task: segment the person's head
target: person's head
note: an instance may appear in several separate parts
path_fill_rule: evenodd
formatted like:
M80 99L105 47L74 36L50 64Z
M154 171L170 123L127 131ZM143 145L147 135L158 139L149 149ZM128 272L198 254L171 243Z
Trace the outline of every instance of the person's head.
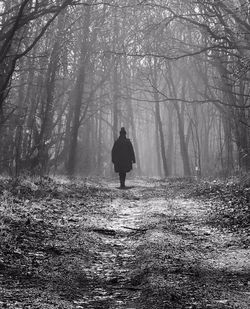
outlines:
M120 131L120 136L126 136L126 131L124 127L122 127Z

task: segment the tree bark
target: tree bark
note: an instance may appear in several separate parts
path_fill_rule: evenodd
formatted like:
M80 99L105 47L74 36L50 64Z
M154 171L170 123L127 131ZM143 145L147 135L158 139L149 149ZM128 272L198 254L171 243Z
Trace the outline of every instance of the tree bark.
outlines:
M166 156L165 149L165 143L164 139L163 128L161 118L160 109L160 105L158 95L159 94L155 92L154 94L156 103L155 104L156 121L157 121L159 131L160 143L161 155L163 167L164 172L164 176L166 177L170 176L169 175L168 169Z
M174 106L177 114L178 123L178 127L180 143L180 149L183 165L184 176L189 176L191 175L191 171L190 167L188 151L185 138L184 127L184 121L179 108L178 102L176 102Z
M79 64L79 68L77 74L77 79L75 84L74 95L74 107L73 122L72 126L70 146L68 159L67 170L68 175L72 176L75 172L76 161L77 145L78 131L79 131L81 115L82 104L84 89L86 71L86 67L88 60L88 44L87 44L89 36L90 30L89 28L90 24L90 6L86 6L85 9L84 19L83 32L83 40L81 46L81 52Z
M184 110L180 111L179 103L176 101L174 101L174 107L177 115L178 127L179 136L180 144L180 148L181 156L183 164L183 168L184 176L189 176L191 175L191 171L189 159L188 146L186 142L184 127ZM170 92L174 98L178 97L175 85L173 79L171 69L169 69L170 74L169 75L170 88ZM184 92L185 84L183 84L182 91L182 96L184 99Z

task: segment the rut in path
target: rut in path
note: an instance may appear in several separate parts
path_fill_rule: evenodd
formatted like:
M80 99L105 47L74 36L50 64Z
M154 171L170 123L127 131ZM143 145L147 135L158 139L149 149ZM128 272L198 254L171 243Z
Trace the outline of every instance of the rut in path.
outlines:
M170 194L167 183L140 180L131 182L128 190L119 190L115 184L104 182L87 190L79 185L65 196L66 186L51 197L26 201L24 205L16 204L17 209L13 209L13 216L22 212L29 212L31 225L22 226L19 221L11 223L15 231L16 247L13 254L17 268L10 260L10 248L5 250L5 256L0 257L0 305L10 309L33 308L70 308L144 309L187 308L191 309L216 308L250 308L249 280L250 260L249 250L241 245L237 235L227 232L222 232L207 225L208 204ZM85 192L91 192L88 199Z

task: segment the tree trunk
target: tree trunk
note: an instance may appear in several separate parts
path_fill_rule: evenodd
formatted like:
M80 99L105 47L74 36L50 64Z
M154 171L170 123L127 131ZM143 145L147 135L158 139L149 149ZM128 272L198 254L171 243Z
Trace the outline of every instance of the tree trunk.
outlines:
M173 107L172 105L168 105L167 107L168 113L168 140L167 153L168 169L169 175L172 175L173 171L172 164L173 166L173 158L174 142L174 138L173 133L174 135L173 128Z
M188 149L186 143L184 129L184 120L182 115L181 114L178 103L176 102L174 106L177 114L178 123L178 127L180 143L180 149L183 165L184 176L190 176L191 174L191 172L189 160Z
M233 145L232 130L232 126L231 122L226 115L222 115L222 121L224 132L224 139L225 147L224 154L225 159L223 168L225 171L226 176L229 176L233 170L234 169L233 158Z
M118 116L119 106L118 97L119 97L118 93L119 89L118 76L118 70L119 66L118 61L118 57L115 55L112 56L113 63L112 86L111 84L112 90L111 89L112 93L113 115L113 139L116 140L118 136ZM118 38L119 26L117 14L117 9L115 6L114 10L114 14L113 19L114 17L113 24L114 29L113 38L113 48L115 51L118 42Z
M21 169L22 151L22 138L23 134L24 114L24 88L21 84L23 83L24 77L25 79L24 74L20 74L18 97L17 108L17 119L16 121L17 123L15 135L15 145L14 143L15 151L15 177L18 177L20 173ZM20 62L19 67L20 65L20 70L21 72L24 65L24 59L21 59Z
M113 139L116 140L118 136L118 109L119 111L118 104L118 79L118 66L117 59L114 59L115 62L113 70L113 74L112 87L113 87L112 92L113 113Z
M159 131L160 143L161 155L163 167L164 172L164 176L166 177L170 176L169 175L168 169L166 156L165 149L165 143L164 138L163 129L160 112L160 105L159 100L158 93L155 92L154 95L156 103L155 102L155 107L156 119Z
M238 101L236 96L236 92L228 76L228 72L226 67L222 63L222 57L220 58L217 57L215 63L219 73L221 77L222 90L224 94L224 98L232 107L228 106L226 110L226 116L234 122L233 130L238 152L238 157L239 167L244 171L250 171L250 154L248 136L248 132L249 128L246 124L248 123L247 109L244 108L245 104L245 99L243 83L240 79L239 88ZM236 109L236 113L234 108L238 105L243 108ZM225 56L223 60L226 62L228 56Z
M68 175L72 176L75 172L76 161L77 145L78 131L79 131L81 115L82 102L83 98L84 88L86 69L86 65L88 60L88 49L87 45L90 29L89 30L90 22L90 6L86 6L85 8L84 31L84 35L83 40L81 46L81 53L78 72L77 74L77 78L74 91L74 100L75 102L74 107L73 122L72 126L70 146L68 159L67 170Z
M156 127L158 127L159 132L160 146L161 156L163 168L164 176L168 178L169 174L167 163L165 145L164 135L163 131L163 127L161 119L160 104L159 94L157 90L157 82L158 78L157 74L158 70L157 66L157 62L154 58L153 63L153 67L151 73L152 73L153 87L153 96L155 103L155 113Z
M102 123L103 113L101 105L99 108L98 127L98 137L97 154L97 174L99 175L103 175L103 169L102 162L103 164L102 157L102 138L103 140L102 131Z
M157 169L157 173L161 178L163 174L162 171L162 167L161 150L160 142L159 131L159 124L157 118L156 111L154 111L155 121L155 143L156 151Z
M186 142L184 127L184 110L180 111L180 108L177 101L174 102L174 107L176 111L177 115L178 124L178 128L180 144L180 148L181 156L183 164L183 168L184 176L190 176L191 174L190 162L189 161L188 146ZM170 92L173 97L177 98L178 97L175 85L172 76L171 71L171 67L169 67L169 73L170 73L169 77L170 87L171 85ZM184 94L185 84L183 84L182 91L182 96L184 99Z
M141 167L139 154L139 150L138 146L136 130L134 118L134 114L131 100L129 98L127 104L128 112L128 116L131 127L133 140L134 150L135 148L136 159L137 171L140 176L141 173ZM130 93L129 96L131 95Z

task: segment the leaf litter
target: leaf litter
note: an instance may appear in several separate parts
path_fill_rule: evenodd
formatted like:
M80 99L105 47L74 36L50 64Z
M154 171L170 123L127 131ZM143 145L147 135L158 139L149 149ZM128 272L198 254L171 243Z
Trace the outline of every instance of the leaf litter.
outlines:
M0 179L0 202L0 306L4 308L139 308L250 308L250 289L249 220L249 187L248 183L196 181L192 179L169 179L162 181L151 179L136 179L128 190L118 190L114 183L89 179L70 180L62 178L48 178L41 179L21 179L14 182L10 179Z

